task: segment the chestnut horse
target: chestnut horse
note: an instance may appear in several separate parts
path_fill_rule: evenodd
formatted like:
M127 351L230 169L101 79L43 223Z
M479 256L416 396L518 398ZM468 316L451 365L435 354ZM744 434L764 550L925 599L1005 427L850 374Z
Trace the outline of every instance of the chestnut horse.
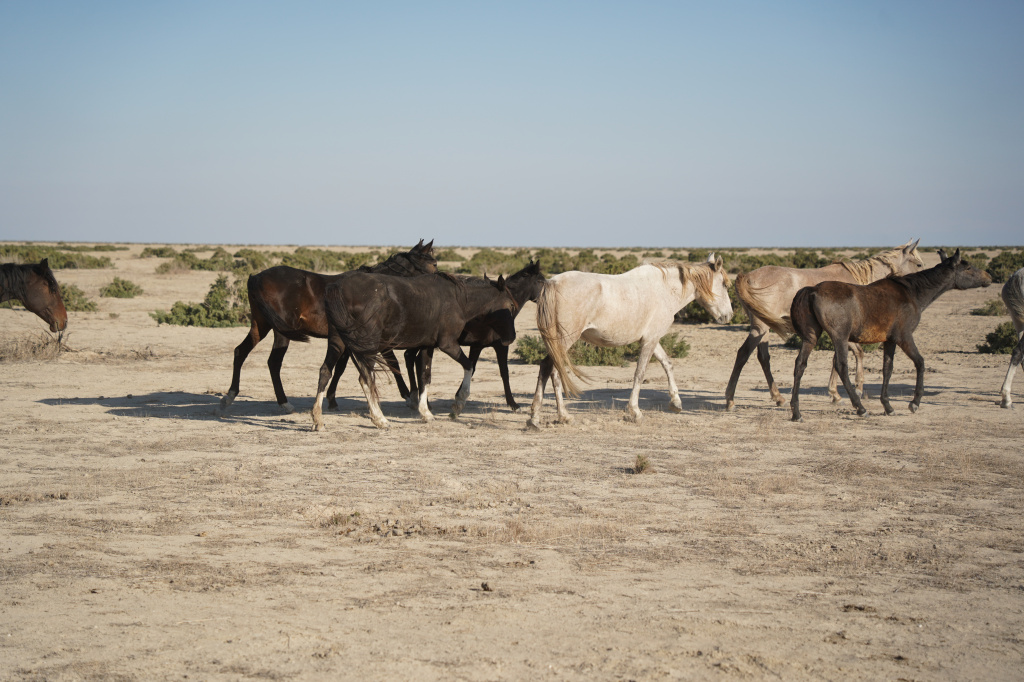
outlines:
M281 366L291 340L306 342L312 337L326 338L328 334L327 319L323 304L326 287L343 275L324 275L287 266L276 266L250 276L247 285L252 316L251 331L235 349L232 382L228 392L221 400L221 410L226 411L238 394L241 368L252 349L273 330L275 343L267 361L277 401L283 413L293 413L294 409L288 401L280 377ZM365 266L359 271L381 273L406 277L436 272L437 261L433 255L433 240L425 245L422 240L408 252L395 254L380 264L371 267ZM392 354L389 359L401 394L405 397L408 391L399 371L397 361ZM344 363L330 385L329 396L331 406L335 405L335 391Z
M924 361L914 342L913 335L923 311L942 294L951 289L966 289L990 286L992 277L962 259L958 250L949 258L940 250L941 262L935 267L905 276L892 276L867 285L830 281L801 289L794 298L790 315L793 325L803 341L795 366L791 401L792 421L802 421L799 405L800 382L810 354L821 331L828 332L835 346L834 366L859 416L866 413L858 393L852 389L848 373L847 352L849 343L883 343L883 380L880 398L887 416L894 413L888 398L888 387L893 365L895 347L899 346L914 363L916 370L916 385L914 397L908 406L912 413L918 411L923 393Z
M459 346L470 346L469 357L473 374L483 349L488 348L494 349L504 389L506 402L513 412L517 412L519 407L514 398L509 384L508 355L509 343L506 339L515 340L514 320L518 312L527 301L537 301L545 281L538 262L531 261L528 265L505 280L506 286L517 303L517 310L512 313L502 310L469 321L459 337ZM406 350L405 356L410 385L409 407L413 406L418 400L415 365L417 354L414 349ZM454 409L450 416L457 417L458 413Z
M21 265L7 263L0 265L0 301L17 300L47 323L51 332L61 333L67 328L67 313L62 298L60 288L48 264L48 259L44 258L40 263Z
M1011 388L1016 368L1024 359L1024 267L1015 272L1004 285L1001 291L1001 297L1009 311L1015 330L1019 338L1017 343L1011 354L1010 363L1001 390L1001 408L1012 408Z
M348 352L360 375L359 380L367 400L372 421L380 429L389 425L380 409L374 371L378 354L388 350L414 348L424 351L426 370L420 378L419 413L424 422L434 419L427 406L430 352L437 347L457 361L464 370L463 383L456 396L456 403L465 403L472 369L457 340L470 320L499 310L514 311L518 307L501 277L495 282L485 279L464 279L441 273L411 278L403 278L360 272L350 272L340 276L326 286L325 306L328 322L328 351L321 369L317 394L312 412L315 430L324 429L321 404L334 367L343 352Z

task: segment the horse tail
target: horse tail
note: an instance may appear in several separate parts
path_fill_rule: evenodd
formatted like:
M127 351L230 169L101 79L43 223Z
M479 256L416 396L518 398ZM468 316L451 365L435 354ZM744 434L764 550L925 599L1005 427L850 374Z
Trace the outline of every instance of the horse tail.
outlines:
M559 373L566 396L578 397L581 389L573 377L589 380L572 362L565 339L568 335L558 319L558 295L555 281L544 282L538 301L537 316L537 325L555 369Z
M772 330L784 339L795 332L789 315L784 313L780 315L767 307L759 296L760 292L772 287L757 287L750 282L749 273L743 273L737 276L735 285L737 295L748 317L752 322L755 317L763 322Z
M292 325L282 317L277 308L269 302L263 292L262 283L262 272L249 276L247 283L248 297L254 323L258 316L265 320L270 327L278 333L293 341L306 342L310 341L310 336L302 331L294 329Z
M816 287L804 287L798 291L791 306L790 317L795 333L799 334L802 339L809 339L812 335L816 338L823 330L816 312Z

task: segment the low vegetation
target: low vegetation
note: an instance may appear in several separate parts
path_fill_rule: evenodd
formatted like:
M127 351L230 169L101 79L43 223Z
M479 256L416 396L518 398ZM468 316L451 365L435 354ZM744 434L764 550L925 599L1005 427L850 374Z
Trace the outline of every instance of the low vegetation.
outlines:
M993 282L1000 283L1004 282L1015 272L1024 266L1024 249L1017 249L1015 250L1004 250L990 260L985 270L992 277Z
M37 335L5 336L0 337L0 362L24 362L53 360L62 352L70 350L66 344L69 334L64 334L62 338L57 335L47 332L43 332Z
M570 348L569 355L575 365L582 366L624 366L637 360L640 348L639 342L619 347L598 347L579 340ZM547 355L547 348L540 336L524 335L518 338L513 352L526 364L539 364ZM688 355L690 348L688 342L677 334L668 334L662 337L660 343L669 356L675 358L683 358Z
M125 280L115 276L111 283L100 289L100 297L131 298L143 294L143 289L138 285L128 280Z
M80 288L73 284L60 284L61 294L65 309L70 312L94 312L98 310L98 306L94 301L90 300Z
M998 325L994 331L987 334L985 343L977 346L978 351L982 353L1005 354L1010 354L1013 350L1018 342L1018 336L1012 322L1005 322Z
M113 263L108 256L98 257L84 254L76 251L70 253L56 247L28 243L26 244L0 244L0 262L37 263L46 258L51 269L98 269L112 267Z
M1006 308L1004 303L999 299L991 299L982 306L971 310L971 315L982 316L1001 316L1008 315L1008 311Z
M160 324L170 324L203 327L227 327L248 325L251 319L245 282L236 279L233 284L229 284L227 275L222 275L214 282L202 303L186 303L178 300L169 311L156 311L149 314Z

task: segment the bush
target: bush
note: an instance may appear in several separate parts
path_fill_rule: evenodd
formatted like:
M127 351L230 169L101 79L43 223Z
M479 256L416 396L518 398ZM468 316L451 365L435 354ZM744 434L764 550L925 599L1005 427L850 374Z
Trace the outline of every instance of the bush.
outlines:
M159 247L148 247L144 248L140 255L140 258L158 257L163 258L172 258L176 256L177 252L173 247L167 246L163 246Z
M132 298L143 293L144 293L141 287L130 281L115 277L111 283L100 290L100 297Z
M1008 315L1008 311L1003 302L999 299L991 299L981 307L970 310L970 315L985 316L997 316Z
M179 301L174 304L169 312L159 311L149 314L160 324L172 324L202 327L220 327L243 326L249 324L250 319L246 285L240 279L229 285L227 275L221 275L211 286L207 295L201 304L186 303Z
M1000 283L1004 282L1015 272L1024 266L1024 251L1015 251L1003 250L989 262L986 271L992 278L993 282Z
M1011 354L1018 342L1018 335L1012 322L1004 322L997 326L994 331L986 335L986 343L977 346L978 351L982 353Z
M456 262L461 262L466 260L466 257L459 254L452 248L448 248L435 254L435 258L439 261Z
M98 269L113 267L112 261L106 256L99 257L86 255L79 253L67 253L54 247L31 244L0 244L0 262L38 263L44 258L49 259L49 266L53 269Z
M110 244L82 245L69 245L63 242L59 242L56 248L65 251L80 252L95 251L106 252L123 251L128 250L128 246L117 246Z
M598 347L578 340L570 349L569 353L573 363L579 366L622 366L637 360L640 348L639 342L619 347ZM524 335L518 338L513 352L526 364L539 364L547 355L547 348L540 336ZM687 356L690 349L688 342L676 334L667 334L661 338L660 343L668 355L673 358L683 358Z
M80 288L73 284L60 284L61 295L66 310L73 312L90 312L97 311L98 307L96 303L88 299L85 294Z

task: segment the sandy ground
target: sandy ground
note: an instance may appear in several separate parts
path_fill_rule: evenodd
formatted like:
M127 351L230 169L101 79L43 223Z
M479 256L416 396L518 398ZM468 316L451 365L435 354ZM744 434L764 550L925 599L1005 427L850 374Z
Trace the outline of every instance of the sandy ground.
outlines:
M100 312L70 314L70 351L55 361L0 364L0 680L436 679L1020 679L1024 659L1024 410L1002 410L995 404L1008 357L979 355L974 348L1002 318L970 316L968 310L998 296L998 287L946 294L926 312L916 336L928 367L923 407L916 416L905 408L914 381L911 362L898 354L893 381L898 415L886 419L877 400L882 354L868 356L869 416L858 419L847 401L833 406L824 391L831 354L814 353L805 379L804 424L789 423L789 410L770 404L761 370L753 360L742 375L735 414L722 411L725 385L745 328L723 326L681 327L693 350L675 363L685 411L670 414L661 367L652 366L641 397L642 425L622 420L633 368L599 368L582 399L571 402L574 424L556 425L549 395L540 433L525 432L526 415L507 410L492 354L484 353L466 413L455 423L445 417L462 372L441 354L435 359L434 423L424 424L400 402L393 383L382 387L391 430L373 429L354 375L341 380L341 412L327 414L327 431L311 433L310 409L324 343L294 344L285 361L284 384L300 412L279 414L265 364L270 342L259 345L242 372L242 393L226 418L215 411L230 382L232 351L246 330L157 326L148 312L203 298L216 273L153 274L159 259L139 259L137 247L114 254L114 270L56 272L99 302ZM44 323L23 310L0 310L4 335L39 335ZM114 275L137 282L147 293L126 301L97 297ZM795 355L772 339L774 367L788 397ZM511 382L523 404L537 381L535 367L514 363ZM535 331L532 305L519 318L520 334ZM650 460L647 472L633 473L638 453Z

